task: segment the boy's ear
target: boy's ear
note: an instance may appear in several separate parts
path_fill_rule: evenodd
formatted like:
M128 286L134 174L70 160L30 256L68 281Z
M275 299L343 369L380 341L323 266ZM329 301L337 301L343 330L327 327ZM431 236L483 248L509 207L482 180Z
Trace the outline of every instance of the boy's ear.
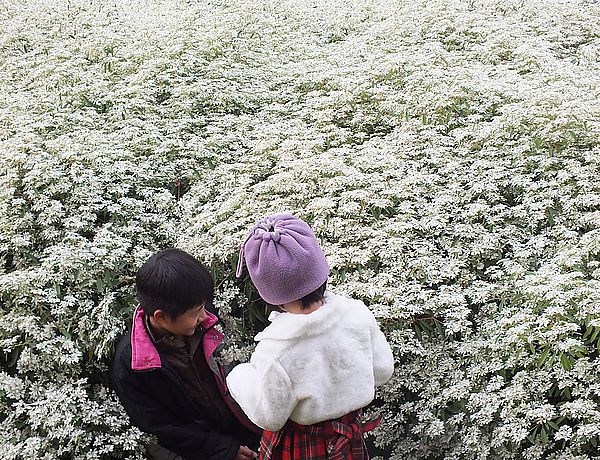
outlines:
M160 324L164 322L166 320L167 316L165 312L162 310L158 309L153 312L152 316L155 321Z

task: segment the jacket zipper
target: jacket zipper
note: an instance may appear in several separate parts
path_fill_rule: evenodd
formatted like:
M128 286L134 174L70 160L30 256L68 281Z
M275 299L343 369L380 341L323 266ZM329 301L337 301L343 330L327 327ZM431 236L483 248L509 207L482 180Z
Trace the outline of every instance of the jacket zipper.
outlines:
M186 391L183 383L177 373L170 369L168 366L166 367L163 365L162 367L156 370L162 370L179 388L182 394L184 394L189 403L193 407L196 414L201 414L201 411L194 400L192 399Z
M242 411L237 405L235 401L231 396L227 386L223 368L216 360L212 354L211 355L219 372L217 373L207 361L207 364L212 372L222 385L220 390L224 401L238 421L244 426L252 432L259 434L263 432L253 424ZM206 333L221 321L217 318L217 321L203 332L202 339Z

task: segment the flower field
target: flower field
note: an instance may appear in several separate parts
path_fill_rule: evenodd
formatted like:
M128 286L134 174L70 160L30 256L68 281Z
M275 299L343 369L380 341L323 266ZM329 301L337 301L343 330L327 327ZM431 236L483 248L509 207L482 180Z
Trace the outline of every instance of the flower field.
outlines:
M335 291L363 299L374 312L393 348L397 369L370 409L385 416L372 438L380 459L522 459L583 460L600 457L600 3L539 0L330 0L136 0L0 1L0 459L143 459L146 436L131 426L107 379L115 341L126 331L135 304L134 275L140 264L155 250L175 245L190 252L210 267L218 284L217 306L229 338L224 360L246 359L252 349L252 336L264 326L265 308L247 279L236 280L237 246L250 225L266 214L288 210L311 223L333 268L329 283Z

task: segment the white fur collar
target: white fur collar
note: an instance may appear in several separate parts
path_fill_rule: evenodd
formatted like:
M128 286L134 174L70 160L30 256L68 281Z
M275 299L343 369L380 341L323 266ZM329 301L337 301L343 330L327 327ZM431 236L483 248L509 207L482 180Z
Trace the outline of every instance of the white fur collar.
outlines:
M256 335L255 340L272 339L280 340L293 339L300 337L307 337L313 335L320 334L334 326L338 320L339 314L339 303L336 295L326 290L324 303L320 308L308 314L295 314L280 312L272 312L268 320L272 323L260 333Z

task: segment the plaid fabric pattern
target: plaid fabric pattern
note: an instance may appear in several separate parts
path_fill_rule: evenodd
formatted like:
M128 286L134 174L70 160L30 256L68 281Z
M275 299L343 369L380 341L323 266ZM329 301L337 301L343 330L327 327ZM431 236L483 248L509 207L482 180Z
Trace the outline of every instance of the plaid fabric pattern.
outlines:
M260 452L260 460L369 460L369 456L364 442L363 433L373 429L380 424L380 418L363 424L361 411L354 411L338 419L327 421L312 425L300 425L289 420L281 430L274 432L264 430L261 441Z

